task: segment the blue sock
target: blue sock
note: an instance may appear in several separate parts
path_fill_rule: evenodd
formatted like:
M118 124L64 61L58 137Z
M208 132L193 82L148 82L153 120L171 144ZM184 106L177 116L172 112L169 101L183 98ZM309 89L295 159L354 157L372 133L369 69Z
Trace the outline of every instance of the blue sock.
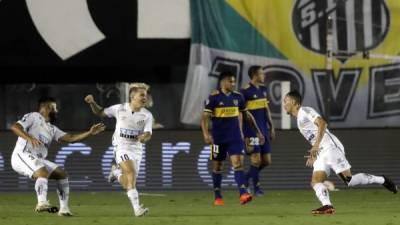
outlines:
M235 170L234 173L235 180L237 184L239 191L240 195L245 194L243 193L247 193L246 187L245 182L246 184L245 178L245 174L243 170Z
M215 196L215 198L222 198L221 189L222 178L222 174L220 172L218 173L213 172L212 175L213 180L213 184Z
M259 189L260 184L259 183L259 167L254 167L256 166L251 165L248 172L250 178L251 177L253 181L254 191L255 189L255 191Z

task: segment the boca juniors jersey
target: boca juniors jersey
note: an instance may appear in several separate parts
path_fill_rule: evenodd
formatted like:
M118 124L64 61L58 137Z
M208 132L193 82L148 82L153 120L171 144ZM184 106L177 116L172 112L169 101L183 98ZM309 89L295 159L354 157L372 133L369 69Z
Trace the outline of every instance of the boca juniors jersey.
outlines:
M233 92L227 95L220 90L215 90L209 97L206 101L204 111L207 112L212 113L212 135L215 143L224 143L233 141L237 140L241 140L241 132L239 122L239 113L246 110L246 108L243 96L238 92Z
M253 116L262 134L267 135L268 126L267 111L268 104L267 95L267 89L265 86L261 86L257 87L250 83L244 88L240 90L243 95L246 103L246 107ZM245 137L255 137L256 133L245 120L243 123L243 130Z

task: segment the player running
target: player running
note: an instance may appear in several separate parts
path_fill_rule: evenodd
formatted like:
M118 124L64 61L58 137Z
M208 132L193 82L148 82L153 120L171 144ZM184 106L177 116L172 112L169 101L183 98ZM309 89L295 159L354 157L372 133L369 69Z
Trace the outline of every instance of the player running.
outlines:
M55 179L57 182L57 189L60 205L58 215L63 216L73 216L70 210L68 204L70 190L67 173L60 167L56 164L46 159L50 145L52 141L74 142L82 140L102 132L105 128L104 124L99 123L92 126L89 131L77 134L70 134L62 131L51 123L55 122L56 114L58 113L56 101L52 98L44 97L39 100L39 108L38 112L32 112L27 114L20 120L11 126L11 130L19 136L12 154L11 163L13 170L22 175L36 180L35 186L38 202L34 211L40 212L49 211L55 208L50 204L47 198L48 186L48 179Z
M253 198L247 191L245 173L244 175L243 155L244 145L243 140L243 136L240 125L240 121L242 117L250 122L250 123L257 132L257 136L262 144L264 143L264 137L258 127L253 118L246 108L243 96L238 92L234 91L235 83L235 75L230 72L222 72L219 77L219 86L218 90L213 91L206 101L205 108L202 117L201 126L205 143L211 145L211 153L210 158L212 162L213 173L212 174L215 197L214 205L220 206L224 204L221 192L222 172L223 163L228 153L234 171L234 175L240 194L240 203L245 204ZM210 117L212 122L212 135L208 132Z
M143 144L150 140L152 133L153 116L145 107L147 100L147 86L144 85L131 87L129 91L130 101L129 103L117 104L104 109L96 103L92 95L85 96L85 101L89 104L94 114L95 114L101 117L112 117L116 118L116 125L113 137L114 154L116 163L118 164L118 168L114 164L112 167L109 178L111 182L115 179L117 179L127 192L127 195L132 205L135 216L144 216L148 211L148 209L139 204L139 199L138 192L136 188L136 180L139 172L140 164L142 158Z
M302 106L302 96L296 91L292 91L285 95L283 104L287 113L297 118L297 124L299 129L302 134L310 143L312 147L307 158L306 165L313 168L311 185L315 192L317 197L322 204L322 207L312 210L312 214L335 214L335 209L330 200L328 191L326 187L323 183L329 175L331 169L350 187L358 185L375 184L381 184L390 191L396 194L398 190L397 186L386 176L377 176L364 173L360 173L353 175L350 170L351 167L345 156L344 147L337 137L332 134L327 128L327 123L313 108Z
M259 178L259 174L262 169L271 164L271 151L270 140L275 140L275 130L272 122L271 113L268 106L267 89L264 85L265 78L265 74L260 66L253 66L249 68L248 74L251 80L241 91L245 99L247 108L254 118L263 135L265 140L265 144L260 144L259 140L255 132L251 128L250 124L244 121L243 126L243 131L245 139L246 153L250 155L251 164L249 170L246 175L248 184L251 177L253 182L254 192L254 196L262 196L264 193L261 188Z

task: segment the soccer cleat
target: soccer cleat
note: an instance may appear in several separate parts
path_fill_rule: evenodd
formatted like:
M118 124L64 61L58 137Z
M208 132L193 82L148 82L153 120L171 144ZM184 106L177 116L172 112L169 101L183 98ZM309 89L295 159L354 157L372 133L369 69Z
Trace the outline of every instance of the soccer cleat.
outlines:
M37 212L45 212L54 213L58 211L58 208L56 207L52 207L54 206L50 205L49 201L43 201L45 202L40 202L36 205L35 210Z
M68 216L72 216L74 215L70 212L69 208L65 207L61 207L59 211L58 210L58 215L61 216L70 217Z
M254 194L256 197L260 197L264 196L264 192L260 189L258 187L257 191L256 189Z
M134 210L134 213L136 217L140 217L144 216L148 213L149 209L148 208L144 208L143 204L142 206L141 204L139 208Z
M245 193L241 195L240 198L240 203L243 205L251 201L252 200L252 196L248 193Z
M394 193L395 195L398 191L398 188L394 182L390 179L384 175L381 176L384 178L384 183L382 185L390 191Z
M335 214L335 208L331 205L325 205L321 207L316 209L312 210L312 214Z
M217 206L223 206L224 204L224 202L222 198L216 198L214 201L214 205Z
M117 178L114 173L114 171L118 169L116 164L113 164L111 167L110 174L109 172L108 178L108 182L110 183L114 183L117 179Z

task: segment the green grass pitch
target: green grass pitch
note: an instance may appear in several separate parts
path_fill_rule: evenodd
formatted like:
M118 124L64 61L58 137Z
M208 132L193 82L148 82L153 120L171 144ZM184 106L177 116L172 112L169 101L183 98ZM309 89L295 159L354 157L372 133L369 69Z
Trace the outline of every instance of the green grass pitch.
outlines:
M265 196L257 198L247 205L240 205L237 192L231 191L224 191L225 206L219 207L212 206L213 192L161 192L165 196L140 195L141 202L151 209L147 217L137 218L133 216L130 204L124 192L72 192L70 207L75 216L68 218L60 217L56 214L43 213L39 214L33 211L36 201L34 193L0 193L0 225L7 225L98 225L123 225L127 224L176 225L209 225L213 224L218 225L256 225L260 224L277 225L288 224L303 225L347 224L358 225L400 225L400 195L394 195L383 189L359 189L355 190L341 190L337 192L331 192L331 199L337 211L335 215L322 215L314 216L310 214L310 210L319 206L312 190L296 190L292 191L270 190ZM50 193L49 198L52 203L59 203L55 193Z

